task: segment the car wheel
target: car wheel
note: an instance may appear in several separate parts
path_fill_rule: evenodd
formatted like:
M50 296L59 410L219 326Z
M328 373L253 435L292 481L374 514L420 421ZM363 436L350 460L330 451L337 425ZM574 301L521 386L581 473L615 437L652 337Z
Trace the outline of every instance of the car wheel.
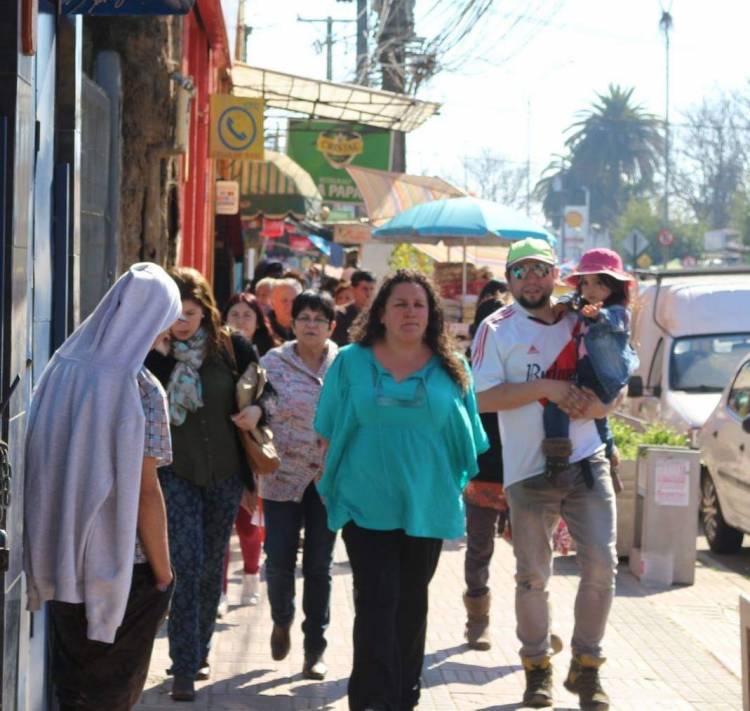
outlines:
M724 519L721 509L716 488L710 474L704 471L702 478L701 519L702 526L711 551L722 554L734 553L740 550L744 533L728 525Z

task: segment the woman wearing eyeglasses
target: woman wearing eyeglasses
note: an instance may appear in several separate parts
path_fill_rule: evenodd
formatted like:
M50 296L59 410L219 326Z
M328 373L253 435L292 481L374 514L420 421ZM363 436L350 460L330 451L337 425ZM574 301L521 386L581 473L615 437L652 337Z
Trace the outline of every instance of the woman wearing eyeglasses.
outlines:
M294 299L291 310L294 339L268 352L260 361L276 394L270 409L270 423L282 465L276 472L259 478L259 493L263 501L266 529L265 543L267 590L274 624L270 642L273 660L285 659L290 649L290 629L295 613L295 571L298 545L301 529L305 530L302 564L304 582L303 603L304 664L303 675L311 679L323 679L327 671L323 656L326 646L325 631L328 625L331 584L331 571L335 534L327 526L325 509L313 483L322 472L322 460L313 426L313 418L325 375L338 353L337 345L330 339L335 323L335 308L331 295L308 289Z
M455 352L444 325L442 310L434 289L423 274L401 269L383 283L368 312L362 313L352 328L352 344L342 349L327 376L316 415L315 428L328 446L324 475L317 487L327 506L329 528L342 531L353 573L355 610L353 667L348 685L349 705L352 711L375 709L385 711L412 709L418 703L426 633L429 583L436 569L443 541L464 535L462 492L468 479L477 473L477 455L489 447L477 413L471 375L465 360Z

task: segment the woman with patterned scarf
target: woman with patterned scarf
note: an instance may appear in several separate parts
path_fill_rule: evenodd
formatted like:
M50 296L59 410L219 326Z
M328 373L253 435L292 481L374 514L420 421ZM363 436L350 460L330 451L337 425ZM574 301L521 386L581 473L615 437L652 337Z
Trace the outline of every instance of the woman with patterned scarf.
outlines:
M182 267L171 270L170 275L178 286L182 302L182 314L171 330L171 340L160 350L151 350L146 364L167 388L174 463L159 470L159 478L166 499L170 552L177 580L168 623L169 646L173 676L172 696L175 701L194 701L194 680L209 678L208 656L222 585L224 555L239 505L252 510L255 504L255 488L236 429L252 429L264 414L261 407L251 406L237 413L235 403L235 381L251 362L258 362L252 344L239 334L222 330L220 316L209 284L197 270ZM236 363L228 352L227 344L230 337Z

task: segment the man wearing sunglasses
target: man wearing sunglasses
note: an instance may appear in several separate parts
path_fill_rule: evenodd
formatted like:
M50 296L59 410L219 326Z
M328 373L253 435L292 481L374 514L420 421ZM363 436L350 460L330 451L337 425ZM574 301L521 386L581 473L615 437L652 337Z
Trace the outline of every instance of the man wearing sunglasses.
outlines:
M524 706L545 707L553 705L548 584L551 572L551 536L562 516L577 544L581 576L575 607L575 622L571 644L573 657L564 687L579 695L581 709L609 709L609 700L599 681L599 668L604 661L601 644L613 596L617 561L615 545L615 501L607 458L593 418L605 417L609 409L590 392L575 386L577 318L572 312L557 313L552 296L558 273L554 251L546 241L529 238L515 242L508 253L506 277L515 302L491 315L480 326L471 349L479 411L497 412L502 440L505 490L510 507L516 570L516 616L526 683ZM545 472L545 461L541 447L544 438L543 409L547 401L556 402L571 418L570 437L574 448L570 467L551 480Z

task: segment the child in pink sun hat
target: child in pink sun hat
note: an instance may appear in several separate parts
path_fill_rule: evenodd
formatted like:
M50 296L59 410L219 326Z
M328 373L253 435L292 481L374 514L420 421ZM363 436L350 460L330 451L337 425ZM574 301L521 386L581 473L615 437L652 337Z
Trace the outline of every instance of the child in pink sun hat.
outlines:
M624 270L620 256L610 249L596 248L584 252L577 267L564 281L575 288L575 294L571 299L561 301L563 307L578 311L576 382L579 386L591 389L604 404L612 403L639 365L638 357L629 343L630 304L630 289L635 279ZM546 458L546 472L553 477L568 467L572 448L569 432L569 417L555 404L550 402L545 406L544 417L545 439L541 448ZM614 446L612 434L607 418L596 420L597 429L606 448L606 454L611 460Z

